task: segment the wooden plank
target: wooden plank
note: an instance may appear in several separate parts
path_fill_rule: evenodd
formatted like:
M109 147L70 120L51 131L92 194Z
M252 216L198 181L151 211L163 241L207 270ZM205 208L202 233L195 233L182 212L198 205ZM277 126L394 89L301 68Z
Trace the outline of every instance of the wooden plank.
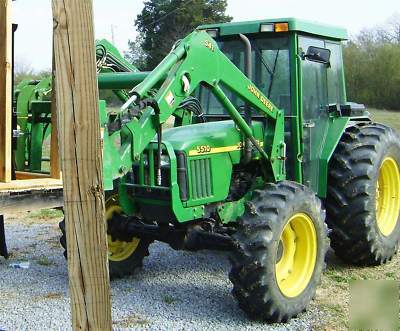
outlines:
M58 130L57 113L56 93L55 92L56 89L55 84L55 65L54 60L55 62L54 55L54 39L53 42L52 71L52 84L53 88L52 95L51 118L51 125L52 129L51 134L50 157L50 169L51 177L57 179L61 179L61 172L59 158Z
M16 171L15 174L17 180L33 179L42 178L51 178L49 174L34 173L21 171Z
M56 79L56 90L59 138L62 173L64 188L64 207L66 222L69 279L71 303L72 330L111 330L112 326L106 233L104 217L104 194L102 172L102 159L98 105L98 96L93 25L93 0L53 0L54 40Z
M18 180L14 180L8 183L0 183L0 193L5 192L13 191L36 190L43 190L53 188L62 188L62 181L60 180L48 178L42 179L32 179Z
M0 0L0 181L5 182L11 181L11 144L12 124L11 120L12 112L12 47L12 33L11 10L11 0Z

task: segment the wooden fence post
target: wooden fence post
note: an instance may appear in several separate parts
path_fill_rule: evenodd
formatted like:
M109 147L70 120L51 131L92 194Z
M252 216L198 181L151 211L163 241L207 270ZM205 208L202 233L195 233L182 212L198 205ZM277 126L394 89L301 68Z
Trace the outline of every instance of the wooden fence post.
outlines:
M112 325L111 318L110 289L108 270L106 232L104 217L104 197L102 175L102 159L98 104L98 95L93 24L93 8L92 0L52 0L53 7L56 93L59 128L58 127L64 192L64 207L66 222L69 279L73 330L111 330Z
M11 182L11 148L12 123L11 119L12 113L12 104L11 100L12 96L12 33L11 10L11 0L0 0L0 182Z
M58 132L57 108L56 87L55 69L54 46L54 37L53 39L53 45L52 49L53 53L52 62L52 85L53 89L52 93L51 116L51 133L50 156L50 177L54 179L61 179L60 157L59 153Z

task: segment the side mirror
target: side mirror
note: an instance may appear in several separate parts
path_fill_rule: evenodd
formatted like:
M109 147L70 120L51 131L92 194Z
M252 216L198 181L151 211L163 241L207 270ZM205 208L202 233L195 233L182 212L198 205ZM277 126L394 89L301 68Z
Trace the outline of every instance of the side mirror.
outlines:
M304 56L304 58L310 61L321 63L328 65L330 62L331 51L329 49L311 46L310 46L307 51L307 52Z

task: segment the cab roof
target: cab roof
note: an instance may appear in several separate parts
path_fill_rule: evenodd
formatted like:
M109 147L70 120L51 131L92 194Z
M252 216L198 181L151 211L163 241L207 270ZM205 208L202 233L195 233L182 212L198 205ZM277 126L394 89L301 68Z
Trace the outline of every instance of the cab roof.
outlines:
M224 36L235 35L240 33L247 34L260 32L260 28L262 24L281 23L288 23L289 31L293 31L302 32L308 34L330 38L340 40L348 40L347 30L343 28L319 23L295 18L277 18L275 19L268 19L253 21L236 22L216 24L203 25L198 28L202 30L207 29L219 29L219 35Z

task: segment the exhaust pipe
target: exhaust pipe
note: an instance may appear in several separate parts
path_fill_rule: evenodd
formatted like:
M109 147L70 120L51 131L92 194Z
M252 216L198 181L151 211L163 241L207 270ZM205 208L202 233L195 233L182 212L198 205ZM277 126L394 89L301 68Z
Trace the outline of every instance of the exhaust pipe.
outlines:
M252 81L252 48L250 40L243 34L239 34L240 39L241 39L245 46L245 74L250 81ZM243 160L245 165L251 161L252 153L252 144L250 139L246 137L245 141L244 156ZM245 102L245 120L247 125L252 129L252 112L249 104Z

